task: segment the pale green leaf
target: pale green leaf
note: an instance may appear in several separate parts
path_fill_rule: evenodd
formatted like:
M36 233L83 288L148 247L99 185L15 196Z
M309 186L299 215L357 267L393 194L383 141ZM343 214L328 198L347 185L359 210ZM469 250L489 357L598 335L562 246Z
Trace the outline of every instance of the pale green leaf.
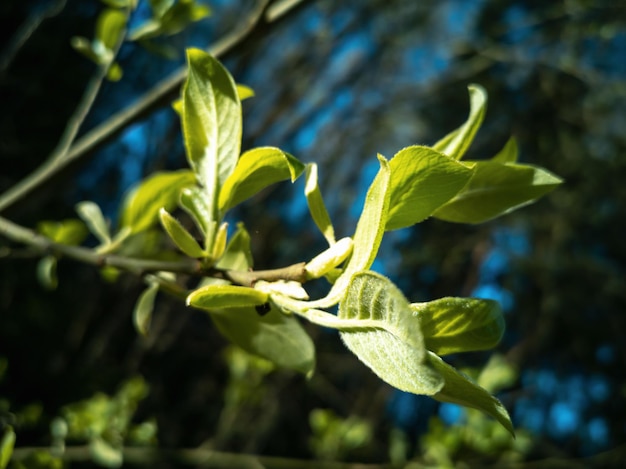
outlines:
M71 38L70 43L73 48L80 53L96 64L101 64L101 59L98 54L94 51L92 43L89 39L81 36L75 36Z
M58 279L56 271L57 269L57 258L51 255L47 255L40 259L37 265L37 277L41 285L48 290L55 290L58 285Z
M275 307L262 316L252 307L243 307L223 310L210 315L219 331L229 340L246 351L266 359L280 367L295 370L304 374L308 377L312 375L315 367L315 351L313 342L295 317L283 314Z
M148 286L140 295L135 305L133 313L133 322L137 331L143 336L147 335L149 330L156 296L159 290L159 286L158 283L153 281Z
M250 236L242 223L238 223L236 232L232 236L226 247L226 249L216 265L216 267L221 269L242 271L246 272L253 267L253 261L250 243Z
M94 462L99 465L109 468L118 468L122 466L123 462L123 454L120 448L114 447L106 440L98 436L96 436L90 440L89 445L90 454Z
M68 245L78 245L83 242L90 232L82 221L77 219L67 219L62 221L43 221L37 224L37 228L40 233L49 238L56 243Z
M210 231L212 215L206 201L204 194L200 188L195 186L183 189L180 194L179 204L192 218L202 233L206 235Z
M200 287L189 294L186 301L188 306L190 306L212 312L225 308L229 308L252 307L262 305L267 302L269 298L269 294L253 288L234 285L216 284Z
M401 390L417 394L432 395L440 391L443 385L443 379L430 365L418 317L413 314L407 300L394 284L386 278L373 272L362 272L354 275L339 306L338 319L354 323L349 330L340 328L340 334L346 346L384 381Z
M441 390L432 397L440 401L453 403L478 409L493 417L505 428L514 436L514 429L509 415L506 409L498 399L493 396L486 390L478 385L449 365L445 363L442 359L433 353L429 353L429 359L432 365L445 380L445 384Z
M494 347L500 340L504 332L504 320L501 309L498 303L492 300L469 298L442 298L434 301L422 303L414 303L410 305L412 311L419 318L427 349L439 355L489 349Z
M127 18L125 13L116 9L105 9L98 17L96 25L95 39L101 42L104 47L109 50L113 50L121 39L124 33L126 26Z
M84 201L77 204L75 208L79 216L85 223L92 234L103 244L109 244L111 241L109 226L103 215L99 206L93 202L89 201Z
M239 157L242 131L241 106L234 81L226 69L215 59L208 54L198 49L191 49L187 51L188 63L188 76L183 89L183 103L182 122L184 139L189 162L205 191L208 205L214 218L217 218L217 201L219 189L234 170Z
M277 182L288 179L292 182L304 171L304 165L295 158L277 148L269 147L262 147L250 150L241 155L234 170L226 180L220 191L218 207L220 211L225 211L256 194L263 189Z
M313 279L321 277L325 275L341 264L352 252L353 242L351 238L346 237L333 244L327 249L315 257L304 266L307 274L307 278Z
M190 257L195 258L202 258L206 256L206 252L202 249L198 243L188 231L184 228L182 224L164 209L159 210L161 224L170 237L181 251Z
M189 169L171 172L158 172L145 179L126 195L122 203L119 228L129 227L133 234L150 228L156 225L159 219L159 211L162 207L171 212L176 206L182 189L191 186L195 183L195 176Z
M487 94L482 86L474 84L468 86L470 98L470 111L469 116L466 122L458 128L450 133L433 145L433 149L445 154L457 160L462 158L471 144L485 116L487 100Z
M5 469L11 459L16 439L16 435L11 426L6 426L4 432L0 441L0 469Z
M504 147L491 159L492 162L505 163L516 163L518 158L518 147L516 139L512 136L506 143Z
M399 151L389 162L391 171L389 216L387 221L386 230L393 230L414 225L430 216L434 211L457 194L468 182L472 174L472 170L450 157L424 146L412 146Z
M364 206L353 237L353 248L352 253L342 274L337 279L327 296L322 299L310 303L309 308L325 308L337 304L344 294L347 287L355 273L368 269L374 261L384 233L385 224L387 219L390 197L389 193L390 173L389 163L382 155L378 155L380 168L366 195Z
M465 163L474 168L474 173L468 184L452 199L436 211L432 216L447 221L465 223L481 223L507 213L532 202L556 188L562 182L560 178L541 168L535 166L487 161Z
M335 238L334 229L321 194L318 183L318 168L316 163L311 163L306 166L306 175L305 194L310 213L314 221L330 245L335 244Z
M123 70L119 64L120 63L114 62L110 65L110 66L107 72L106 78L110 81L115 82L119 81L123 76Z
M253 89L245 85L241 84L237 84L236 87L239 98L242 102L244 100L255 96L255 93Z

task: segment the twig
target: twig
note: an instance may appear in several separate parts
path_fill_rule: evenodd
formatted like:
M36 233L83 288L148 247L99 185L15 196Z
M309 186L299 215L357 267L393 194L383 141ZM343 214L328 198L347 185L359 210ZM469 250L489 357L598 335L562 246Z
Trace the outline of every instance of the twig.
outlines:
M93 152L114 138L126 127L148 113L169 97L173 97L186 77L186 67L182 67L168 77L158 83L135 103L118 112L101 124L95 127L79 139L63 153L63 157L53 161L49 159L24 179L12 187L0 196L0 212L5 211L52 177L61 171L71 163ZM293 11L296 6L302 4L304 0L284 0L270 4L270 0L262 0L242 23L239 27L208 48L209 52L217 58L231 51L248 37L262 24L267 24L275 22L284 17L288 12Z
M124 462L132 464L152 465L167 462L195 466L218 468L256 469L390 469L396 467L390 464L371 464L349 463L332 461L309 460L290 458L230 453L201 448L193 449L166 449L139 447L126 447L121 450ZM60 458L65 461L85 462L92 461L92 452L88 446L74 446L66 448ZM50 448L26 448L16 448L13 453L13 461L19 461L24 459L30 454L37 451L50 452Z

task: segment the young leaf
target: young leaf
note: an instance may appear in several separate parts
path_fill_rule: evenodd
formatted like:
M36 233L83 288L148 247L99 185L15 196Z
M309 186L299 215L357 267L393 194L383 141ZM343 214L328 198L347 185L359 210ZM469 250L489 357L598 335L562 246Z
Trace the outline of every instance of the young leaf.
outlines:
M321 277L342 263L352 252L353 242L351 238L346 237L331 245L329 248L318 255L306 264L305 268L308 278L312 279Z
M241 84L237 84L236 86L238 95L240 100L241 101L255 96L255 93L253 89L245 85Z
M89 232L85 225L81 220L73 219L67 219L59 222L53 221L42 221L37 225L37 229L40 233L49 238L56 243L71 245L78 245L83 242L88 235Z
M318 184L318 168L316 163L311 163L306 166L306 175L305 194L310 213L314 221L330 245L335 243L334 229L325 205Z
M245 307L243 308L232 308L219 311L214 311L211 317L217 328L226 338L246 351L266 359L281 367L298 371L309 377L313 374L315 366L315 351L313 342L295 317L282 314L275 306L266 314L262 316L258 314L254 307Z
M239 156L242 131L241 106L234 81L226 69L215 59L208 54L198 49L187 50L188 65L188 76L183 89L183 105L182 120L183 134L189 162L207 196L207 203L214 218L216 214L219 189L234 170Z
M42 286L48 290L55 290L58 285L58 279L56 271L57 269L57 258L52 255L47 255L40 259L37 265L37 277Z
M216 265L217 268L229 270L233 270L246 271L253 267L253 262L250 244L250 236L242 222L237 225L237 231L233 234L228 244L224 253L221 257Z
M147 178L125 196L122 206L120 218L120 228L129 227L132 234L143 231L156 225L159 219L159 211L162 207L169 211L175 208L179 200L181 190L195 183L195 175L189 170L182 170L173 172L158 172Z
M161 209L159 213L162 226L180 250L188 256L195 258L202 258L207 256L206 252L200 247L198 243L188 231L183 227L181 223L177 220L164 209Z
M133 321L136 329L142 336L146 336L148 333L151 321L156 296L159 290L159 286L157 282L154 281L149 283L149 285L141 294L136 302L133 314Z
M442 377L430 364L421 329L419 318L413 315L408 302L395 285L385 277L372 272L362 272L354 275L339 306L338 319L354 321L354 328L341 330L340 334L346 346L384 381L401 390L417 394L432 395L440 391L444 383Z
M234 171L225 181L220 191L218 207L223 212L251 197L266 187L279 181L290 179L292 183L304 171L304 165L295 158L277 148L269 147L261 147L245 152L238 161Z
M389 163L382 155L378 155L380 168L366 195L364 207L358 222L353 239L353 249L352 254L341 276L340 275L325 298L307 304L311 308L325 308L337 304L344 294L347 287L355 273L368 269L374 261L384 233L385 224L387 219L390 197L389 193L390 173Z
M206 235L211 231L212 215L209 207L206 202L205 197L202 191L199 187L194 186L183 189L180 194L179 204L192 218L202 233Z
M99 16L96 23L95 40L100 42L110 53L112 59L112 50L114 49L124 33L127 19L126 14L119 10L115 9L105 9Z
M440 401L453 403L478 409L493 417L514 436L514 428L509 415L506 409L500 401L483 388L479 386L447 364L439 357L433 353L429 353L429 359L431 364L444 379L445 383L442 389L432 397Z
M474 167L474 173L468 184L452 199L436 211L433 216L443 220L462 223L482 223L530 203L551 191L562 182L560 178L541 168L535 166L488 161L466 162L467 166Z
M386 230L393 230L413 225L429 217L434 211L453 197L463 188L470 179L472 173L471 169L451 158L428 147L420 146L412 146L401 150L389 162L391 171L389 216L387 221Z
M123 453L121 449L116 447L100 436L94 436L89 443L89 451L94 462L99 465L109 468L118 468L122 466L123 462Z
M16 435L11 426L7 426L5 429L1 439L0 440L0 469L5 469L11 459L16 439Z
M190 293L187 298L187 305L214 313L218 309L230 308L252 307L266 303L269 298L269 294L253 288L233 285L217 284L212 284L200 288Z
M491 159L492 162L505 163L516 163L518 158L518 148L516 139L512 136L506 143L504 147Z
M468 85L470 100L470 111L469 116L466 122L458 128L450 133L433 145L433 149L445 154L457 160L462 158L471 144L485 116L487 100L487 94L483 87L475 84Z
M497 345L504 332L504 320L501 309L498 303L492 300L468 298L442 298L434 301L422 303L414 303L409 306L414 314L419 318L427 349L439 355L489 349Z
M85 223L92 234L104 245L111 243L110 233L108 224L103 215L98 205L90 201L84 201L77 204L75 208L79 216Z

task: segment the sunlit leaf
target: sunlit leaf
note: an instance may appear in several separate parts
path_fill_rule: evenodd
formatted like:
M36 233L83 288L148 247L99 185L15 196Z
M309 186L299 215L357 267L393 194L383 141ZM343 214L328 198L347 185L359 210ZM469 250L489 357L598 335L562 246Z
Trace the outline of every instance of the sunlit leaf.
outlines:
M341 337L348 348L384 381L401 390L417 394L432 395L440 391L443 385L443 379L430 365L419 320L412 312L408 302L403 295L391 281L381 275L371 272L362 272L353 276L343 299L340 303L338 317L354 323L353 329L340 330Z
M316 163L311 163L306 166L306 175L305 194L310 213L314 221L330 245L335 244L335 238L334 229L321 194L318 183L318 168Z
M386 229L393 230L413 225L427 218L438 208L457 194L470 179L472 173L471 169L451 158L428 147L420 146L413 146L404 149L397 153L389 162L391 173L389 214Z
M445 154L457 160L462 158L471 144L485 116L487 100L487 94L482 86L474 84L468 86L470 98L470 111L469 116L465 123L433 145L433 149Z
M478 409L495 418L505 428L514 436L514 429L509 415L506 409L498 399L493 396L486 390L478 385L449 365L445 363L442 359L433 353L429 353L429 359L432 365L444 379L445 383L442 389L432 397L440 401L453 403Z
M13 452L14 446L16 439L16 435L11 426L5 426L4 432L0 441L0 469L5 469L11 459Z
M123 71L121 67L117 62L113 62L110 66L107 72L107 79L114 82L118 81L122 78L123 74Z
M313 373L315 366L315 351L313 342L295 317L283 314L276 308L272 308L267 314L259 315L253 306L245 308L234 308L212 313L211 317L217 328L226 338L246 351L266 359L280 367L295 370L309 376Z
M183 108L182 117L183 131L188 160L207 196L207 204L216 219L217 201L219 189L234 170L239 157L242 130L241 113L241 106L233 79L223 66L214 58L199 49L191 49L187 51L188 63L188 76L183 89Z
M293 182L304 171L304 165L295 158L277 148L269 147L263 147L250 150L241 155L234 170L226 180L220 192L218 206L220 210L224 211L251 197L263 189L277 182L288 179Z
M129 227L133 234L155 226L159 219L159 209L164 208L170 212L177 206L182 189L191 186L195 183L195 176L189 169L171 172L158 172L145 179L125 196L121 209L120 222L120 228Z
M241 84L237 84L236 87L239 98L242 102L244 100L255 96L255 93L253 89L245 85Z
M228 308L251 307L261 305L267 302L269 298L268 294L256 289L242 286L218 284L216 285L208 285L195 290L188 295L186 305L212 312L214 312L219 309Z
M492 162L505 163L513 163L517 162L518 156L518 147L516 139L512 136L506 143L504 147L491 159Z
M320 278L339 265L351 254L353 246L352 238L346 237L333 244L327 249L315 257L306 264L305 268L308 278Z
M145 337L148 333L153 312L155 299L159 289L158 283L153 281L148 286L141 294L136 302L133 314L133 322L137 331Z
M560 178L541 168L535 166L487 161L464 163L474 169L474 173L468 184L452 199L436 211L433 216L443 220L464 223L480 223L507 213L532 202L556 188L562 182Z
M230 270L247 271L253 267L253 261L250 243L250 236L242 223L237 224L237 231L232 235L224 253L221 257L216 265L217 268Z
M389 162L379 154L380 168L366 195L364 206L353 237L353 251L341 276L340 275L325 298L310 303L311 308L324 308L337 304L344 294L347 287L355 273L369 269L375 258L383 235L388 213L390 197L389 193L390 175Z
M79 216L85 223L92 234L103 244L109 244L111 241L109 226L99 206L93 202L89 201L84 201L77 204L75 208Z
M504 332L504 320L501 309L498 303L492 300L469 298L442 298L434 301L422 303L414 303L410 305L411 310L419 318L427 349L439 355L444 355L454 353L489 349L494 347L500 340Z
M198 227L205 235L209 233L212 221L212 215L209 207L206 202L205 196L201 189L195 186L183 189L180 194L179 204L192 218Z
M96 23L95 39L101 42L105 48L112 51L121 39L125 30L127 18L125 13L117 9L105 9L99 16Z
M159 212L161 223L163 227L179 249L184 253L190 257L197 258L201 258L206 256L206 252L202 249L198 243L188 231L184 228L180 222L171 215L164 209L161 209Z

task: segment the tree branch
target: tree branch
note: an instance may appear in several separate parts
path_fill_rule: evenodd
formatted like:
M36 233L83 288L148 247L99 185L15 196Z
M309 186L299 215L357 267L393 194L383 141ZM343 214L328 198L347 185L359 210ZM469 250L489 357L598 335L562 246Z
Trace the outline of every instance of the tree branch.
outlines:
M164 102L173 99L186 76L186 67L182 67L156 85L132 104L113 115L103 123L95 127L60 154L56 149L45 162L28 176L0 196L0 212L5 211L70 164L92 153L113 139L127 126L144 116ZM231 51L253 33L260 25L276 22L305 0L284 0L273 3L268 0L261 0L239 27L208 48L210 54L219 57Z

